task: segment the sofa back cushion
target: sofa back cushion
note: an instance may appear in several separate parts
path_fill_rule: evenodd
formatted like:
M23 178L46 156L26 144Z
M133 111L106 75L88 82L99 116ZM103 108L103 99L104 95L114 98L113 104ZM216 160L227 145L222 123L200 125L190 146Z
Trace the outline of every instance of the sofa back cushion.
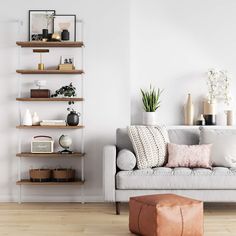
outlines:
M195 145L199 144L199 137L200 133L199 129L194 128L192 129L180 129L182 128L176 129L170 128L169 130L168 128L169 139L171 143L180 144L191 145ZM118 150L118 151L122 149L127 149L133 152L134 152L132 144L130 138L129 139L127 128L118 128L116 132L116 143Z
M213 166L236 167L236 130L234 129L211 129L203 127L201 127L200 142L200 144L213 144L212 149L211 160L213 164Z
M198 128L188 129L183 129L179 128L181 129L169 129L168 131L169 135L170 143L186 145L197 145L199 144L199 140L200 132Z

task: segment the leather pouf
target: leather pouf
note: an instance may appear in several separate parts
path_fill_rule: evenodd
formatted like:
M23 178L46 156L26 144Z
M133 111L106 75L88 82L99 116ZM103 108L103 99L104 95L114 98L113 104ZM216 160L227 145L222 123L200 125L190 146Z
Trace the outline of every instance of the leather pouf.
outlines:
M172 194L160 194L158 195L151 195L135 197L130 198L129 205L129 228L131 232L139 235L148 236L203 236L203 202Z

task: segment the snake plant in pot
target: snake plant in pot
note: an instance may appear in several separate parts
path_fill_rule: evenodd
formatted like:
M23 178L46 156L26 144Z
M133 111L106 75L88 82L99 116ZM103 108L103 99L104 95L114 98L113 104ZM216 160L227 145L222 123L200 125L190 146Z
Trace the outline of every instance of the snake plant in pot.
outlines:
M152 88L151 84L149 90L142 90L141 88L142 100L144 110L143 115L143 124L146 125L156 125L156 111L160 106L161 100L160 102L160 97L163 91L164 90L162 90L158 88L157 91L153 86Z

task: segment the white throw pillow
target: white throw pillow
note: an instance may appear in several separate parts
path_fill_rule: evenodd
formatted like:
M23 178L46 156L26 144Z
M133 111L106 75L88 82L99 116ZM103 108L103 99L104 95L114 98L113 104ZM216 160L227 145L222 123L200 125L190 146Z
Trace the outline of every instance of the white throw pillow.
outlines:
M136 158L134 154L130 150L126 149L121 149L123 150L119 151L117 158L117 167L121 170L128 171L133 170L136 165Z
M167 143L169 142L169 138L168 133L165 127L163 126L132 126L128 127L128 133L130 138L136 155L137 161L137 166L140 170L141 169L153 167L159 166L158 167L162 166L166 163L167 159Z
M235 167L236 167L236 130L220 129L213 129L201 127L200 138L200 144L213 144L212 147L211 159L213 166Z

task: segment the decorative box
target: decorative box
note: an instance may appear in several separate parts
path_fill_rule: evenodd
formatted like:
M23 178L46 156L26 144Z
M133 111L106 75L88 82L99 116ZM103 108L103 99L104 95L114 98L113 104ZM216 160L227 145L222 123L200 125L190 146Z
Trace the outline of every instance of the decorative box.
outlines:
M53 153L54 149L54 142L50 136L36 136L32 138L31 145L31 153Z
M33 98L50 98L50 90L48 89L31 89L30 92L30 97Z

